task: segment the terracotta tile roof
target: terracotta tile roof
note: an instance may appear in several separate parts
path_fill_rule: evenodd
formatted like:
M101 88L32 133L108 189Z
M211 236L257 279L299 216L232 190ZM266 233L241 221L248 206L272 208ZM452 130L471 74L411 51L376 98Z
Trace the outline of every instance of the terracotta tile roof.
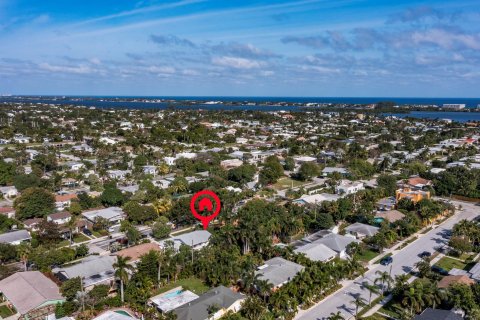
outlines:
M75 194L67 194L63 195L56 195L55 197L55 201L58 202L63 202L74 199L77 199L77 195Z
M431 183L431 181L430 180L424 179L420 177L413 177L408 179L408 184L413 186L420 185L427 185Z
M446 276L437 284L438 288L448 288L450 285L458 283L463 284L470 285L474 285L475 281L464 275L456 275L452 276Z
M129 261L135 261L139 259L142 255L146 254L152 250L156 251L160 251L160 248L158 244L154 243L144 243L146 244L142 244L128 248L122 250L117 252L116 255L118 255L124 257L129 257L132 259Z

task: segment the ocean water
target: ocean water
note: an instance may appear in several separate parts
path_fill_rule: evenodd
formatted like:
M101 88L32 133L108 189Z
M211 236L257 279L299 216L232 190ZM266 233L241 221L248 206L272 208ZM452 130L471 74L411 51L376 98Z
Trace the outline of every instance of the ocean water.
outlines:
M394 116L402 118L411 117L409 118L429 119L433 120L444 119L448 119L457 122L462 122L462 123L474 121L480 121L480 112L443 112L437 111L439 112L431 111L412 111L408 113L400 113L396 114L388 113L382 114L385 116Z

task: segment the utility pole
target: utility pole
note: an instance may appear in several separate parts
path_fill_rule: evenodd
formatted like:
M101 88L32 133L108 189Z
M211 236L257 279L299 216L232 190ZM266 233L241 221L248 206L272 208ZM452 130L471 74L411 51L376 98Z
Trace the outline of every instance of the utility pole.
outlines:
M193 246L193 241L192 239L191 254L191 261L193 266L194 254L193 249L194 251Z

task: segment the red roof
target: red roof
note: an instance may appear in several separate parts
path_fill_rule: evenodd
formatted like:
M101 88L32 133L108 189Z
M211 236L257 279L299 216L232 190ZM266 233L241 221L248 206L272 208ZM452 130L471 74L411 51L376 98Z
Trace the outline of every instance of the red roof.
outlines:
M58 202L63 202L68 201L73 199L77 199L77 195L75 194L66 194L64 195L56 195L55 197L55 201Z

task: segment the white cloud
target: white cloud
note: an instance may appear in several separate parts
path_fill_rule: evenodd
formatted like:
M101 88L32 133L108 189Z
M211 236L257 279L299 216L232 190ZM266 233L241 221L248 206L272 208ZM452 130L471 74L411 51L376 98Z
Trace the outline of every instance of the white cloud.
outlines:
M221 66L229 67L239 69L247 69L258 68L262 66L262 63L258 61L244 58L234 57L222 56L224 57L215 57L212 59L212 63L216 65Z
M151 66L147 68L147 71L158 74L172 74L176 72L175 68L167 66Z
M86 65L72 66L50 65L52 64L46 63L41 63L38 65L40 69L52 72L66 73L81 74L89 74L94 73L97 71Z
M472 35L463 33L453 32L441 29L436 28L422 32L414 32L412 35L412 39L416 44L423 43L428 43L433 44L446 49L451 49L458 45L469 49L480 50L480 37L477 35Z

